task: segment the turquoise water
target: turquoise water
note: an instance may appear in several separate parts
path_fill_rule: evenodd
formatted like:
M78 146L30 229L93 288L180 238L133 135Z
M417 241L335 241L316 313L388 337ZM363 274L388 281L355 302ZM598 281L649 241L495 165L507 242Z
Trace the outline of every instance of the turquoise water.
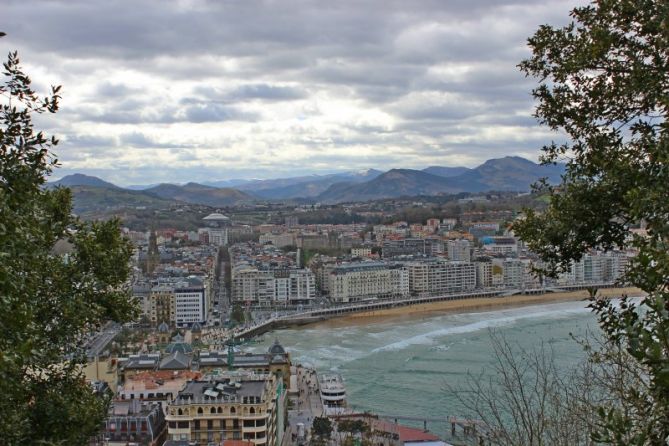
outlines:
M456 314L452 313L429 316L396 318L350 326L337 326L337 322L276 331L267 335L263 344L253 347L255 351L266 348L277 338L292 355L293 363L300 363L314 367L319 371L336 371L342 375L346 383L348 404L356 409L385 414L432 417L468 416L453 395L445 389L447 383L454 388L463 388L468 374L492 373L493 358L490 335L490 329L502 335L512 344L527 349L543 344L553 349L559 366L566 368L572 367L583 358L583 351L570 335L583 336L588 327L596 327L595 319L583 302L562 303ZM443 434L445 426L427 426L432 430Z

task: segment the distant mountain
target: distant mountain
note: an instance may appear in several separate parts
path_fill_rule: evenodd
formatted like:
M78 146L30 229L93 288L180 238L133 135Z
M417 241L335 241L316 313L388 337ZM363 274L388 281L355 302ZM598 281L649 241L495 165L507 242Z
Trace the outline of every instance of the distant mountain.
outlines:
M235 189L227 188L217 188L196 183L188 183L182 186L164 183L157 186L144 190L143 193L150 194L161 198L216 207L234 205L242 202L253 201L254 197L244 192Z
M239 188L236 186L240 186L249 183L255 180L243 179L231 179L229 180L207 181L200 182L202 185L220 188Z
M494 190L501 191L517 191L522 192L530 190L530 186L540 178L546 177L550 183L555 184L559 183L564 172L564 164L542 166L522 157L512 156L502 158L489 160L477 167L461 175L449 179L452 186L466 192L482 192Z
M422 171L407 169L393 169L369 181L358 184L335 184L316 198L320 201L330 203L357 201L366 201L375 199L422 195L450 194L463 192L512 191L524 192L529 190L532 183L543 177L547 177L550 183L559 183L561 175L564 171L564 165L542 166L520 157L507 157L489 160L474 169L467 169L458 175L448 177L435 175ZM449 174L448 170L432 168L433 172L437 171Z
M69 186L72 191L73 197L73 209L75 214L80 214L93 213L126 208L143 207L155 209L156 208L163 208L177 203L173 200L166 199L146 194L141 191L133 191L116 187L111 188L107 187L90 186L84 185L82 186L76 185L74 186Z
M422 170L423 172L439 176L448 178L449 177L453 177L458 176L471 170L466 167L453 167L435 166L431 166Z
M47 187L52 187L61 186L65 187L78 186L90 186L114 189L120 189L119 187L111 183L105 181L97 177L76 173L74 174L68 175L56 181L47 183Z
M130 185L125 187L125 189L129 190L133 190L140 191L152 188L153 187L157 186L162 183L153 183L155 184L135 185Z
M334 185L318 197L318 200L325 202L365 201L369 200L404 196L427 195L435 195L441 193L454 193L459 191L449 189L446 178L434 175L417 170L407 169L393 169L367 182L356 184L347 183Z
M334 184L343 182L358 183L368 181L380 175L383 172L375 169L367 169L369 170L322 175L315 175L267 180L256 180L246 184L240 185L238 189L252 193L256 196L266 199L312 198L317 196L325 191Z

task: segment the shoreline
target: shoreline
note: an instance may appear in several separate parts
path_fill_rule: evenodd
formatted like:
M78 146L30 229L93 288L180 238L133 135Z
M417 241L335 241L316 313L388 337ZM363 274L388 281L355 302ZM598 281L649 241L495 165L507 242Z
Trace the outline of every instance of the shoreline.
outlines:
M477 298L416 304L399 307L348 314L323 321L315 322L304 326L318 326L338 327L388 322L394 320L400 320L450 313L455 313L482 310L486 311L495 309L512 308L535 305L584 300L588 297L588 292L583 290L569 292L540 294L536 295L519 295L503 297ZM644 293L637 288L631 287L624 288L603 288L598 290L598 295L605 298L617 298L624 294L631 296L640 296Z

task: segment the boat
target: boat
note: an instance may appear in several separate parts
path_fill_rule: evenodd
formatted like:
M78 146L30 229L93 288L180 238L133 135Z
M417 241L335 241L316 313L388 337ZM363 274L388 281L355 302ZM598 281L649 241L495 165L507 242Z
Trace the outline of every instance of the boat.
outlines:
M343 379L340 374L323 374L318 377L321 400L326 414L331 415L344 412L346 407L346 391Z

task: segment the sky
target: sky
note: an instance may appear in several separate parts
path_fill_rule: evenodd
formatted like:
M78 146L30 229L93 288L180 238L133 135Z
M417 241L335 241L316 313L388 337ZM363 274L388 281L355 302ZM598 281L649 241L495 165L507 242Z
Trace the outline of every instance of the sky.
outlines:
M531 54L526 41L541 24L565 25L576 0L414 0L324 1L278 0L267 1L141 0L2 0L0 53L16 50L37 91L46 93L50 85L62 85L61 110L56 114L36 117L36 126L61 139L55 151L62 166L53 175L53 179L76 172L94 175L119 185L249 178L272 178L365 169L422 168L433 165L473 167L489 159L515 154L537 161L541 147L557 137L532 117L534 101L530 93L537 81L523 76L516 65Z

